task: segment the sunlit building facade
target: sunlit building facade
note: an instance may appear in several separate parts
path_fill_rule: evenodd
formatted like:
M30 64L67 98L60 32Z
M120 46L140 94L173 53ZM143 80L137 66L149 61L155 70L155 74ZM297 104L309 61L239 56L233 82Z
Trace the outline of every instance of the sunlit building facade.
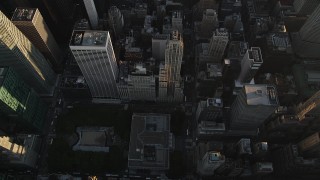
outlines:
M46 119L47 107L41 100L37 94L26 84L21 80L18 74L14 72L13 68L4 67L0 67L0 80L1 78L0 87L0 111L6 116L10 118L10 123L25 132L41 132L43 128ZM3 127L5 126L3 123Z
M39 50L49 61L52 66L56 68L60 66L63 59L62 58L61 50L59 49L58 45L51 32L47 25L38 9L34 8L17 8L14 13L11 20L13 23Z
M47 95L51 95L53 92L54 86L56 82L57 76L54 72L45 58L42 54L13 23L0 11L0 66L9 66L13 68L23 79L28 85L35 89L36 93Z

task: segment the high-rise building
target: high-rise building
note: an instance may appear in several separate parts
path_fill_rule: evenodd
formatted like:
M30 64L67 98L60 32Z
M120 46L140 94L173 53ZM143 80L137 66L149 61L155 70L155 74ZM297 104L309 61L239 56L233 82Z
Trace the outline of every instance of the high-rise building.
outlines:
M1 80L0 87L0 111L10 119L10 122L2 122L2 128L11 127L16 130L8 129L8 128L2 130L6 131L11 131L32 132L32 133L37 132L37 133L42 132L44 124L46 117L47 108L45 104L41 101L37 94L26 84L19 77L12 68L4 67L0 67L0 76Z
M182 12L180 11L175 11L172 13L172 17L171 21L172 25L172 30L178 30L181 34L183 31L183 21Z
M263 62L261 51L259 47L251 47L251 49L248 49L241 62L241 71L239 75L238 80L241 83L249 83L254 77L257 72L261 66Z
M216 1L217 0L201 0L196 4L194 5L193 10L193 17L197 20L201 20L203 13L206 9L217 9L218 7Z
M61 52L51 32L45 22L41 14L38 9L34 8L17 8L14 13L11 20L24 35L36 46L39 50L50 62L52 66L56 69L61 66L62 56Z
M132 100L142 100L155 101L156 97L155 77L154 76L152 71L148 65L140 63L136 63L138 64L135 64L133 69L130 70L128 77L128 87L131 101Z
M261 84L257 85L246 84L243 87L233 104L232 104L231 108L230 129L237 130L244 130L251 131L255 132L259 125L265 121L275 110L279 104L276 90L274 86Z
M227 30L223 28L219 28L214 31L209 43L208 50L208 54L213 57L213 60L219 62L221 61L228 43L229 39L229 34Z
M307 157L320 157L320 133L318 132L309 136L298 143L298 147L301 154Z
M201 32L200 36L206 38L210 38L212 34L212 33L215 29L219 27L218 16L216 11L212 9L206 9L203 13L203 15L201 23Z
M201 101L198 103L198 107L196 113L196 118L197 122L204 121L214 121L222 117L222 112L223 104L221 99L219 98L209 98L205 101Z
M214 175L214 170L220 167L225 161L225 156L223 155L219 152L213 151L212 151L205 153L205 154L202 159L199 163L197 168L200 175L205 176L210 176Z
M294 9L298 15L310 15L320 3L320 1L318 0L294 0L293 5Z
M156 34L152 39L152 54L153 58L154 58L159 61L164 61L165 59L165 54L166 46L170 36L167 34Z
M118 99L119 97L117 88L116 83L116 79L118 76L118 68L112 44L109 32L107 31L82 31L78 30L73 32L70 44L70 48L77 63L78 64L91 92L92 97L96 100L101 99L101 100L108 99Z
M30 87L34 88L37 93L42 94L52 94L57 77L46 60L42 54L26 37L1 11L0 14L0 66L9 66L13 68L23 79Z
M159 80L159 101L172 102L182 102L183 100L183 86L181 77L180 73L183 54L183 49L184 47L182 38L181 34L177 31L172 31L171 36L170 34L170 39L167 44L167 46L165 52L165 63L160 65Z
M84 0L84 4L89 18L90 22L92 28L95 29L98 27L98 19L99 19L96 8L95 4L93 0Z
M119 9L115 6L113 6L108 10L109 25L112 30L112 31L116 37L120 35L121 35L124 25L124 20L122 14Z
M38 154L40 150L41 143L41 139L37 135L33 135L29 134L30 135L19 135L15 137L1 136L0 139L0 153L1 159L0 166L1 168L5 167L6 168L10 167L15 168L35 168L37 163L38 158Z
M318 5L316 9L314 11L309 17L305 23L298 32L293 39L293 43L294 51L297 55L303 58L320 58L320 50L319 52L320 46L320 22L319 24L320 16L320 5Z

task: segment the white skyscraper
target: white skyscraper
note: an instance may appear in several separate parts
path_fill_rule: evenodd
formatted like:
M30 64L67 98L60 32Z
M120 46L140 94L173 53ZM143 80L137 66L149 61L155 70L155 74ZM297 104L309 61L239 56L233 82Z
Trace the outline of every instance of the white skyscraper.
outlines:
M84 0L84 4L89 18L91 26L93 29L97 28L98 24L98 16L96 8L94 2L94 0Z
M116 84L116 80L118 76L118 68L109 32L107 31L74 31L72 37L70 44L70 48L83 74L91 92L92 96L94 100L105 99L118 99L119 97L117 88Z
M181 34L177 31L172 31L171 36L170 34L170 39L167 44L167 46L165 52L165 62L164 64L160 64L159 79L159 101L172 102L182 102L183 100L183 85L180 73L183 54L183 47L184 47L182 38Z
M228 43L229 39L229 34L227 30L223 28L219 28L214 31L209 43L208 50L208 54L213 57L213 60L219 62L221 61Z

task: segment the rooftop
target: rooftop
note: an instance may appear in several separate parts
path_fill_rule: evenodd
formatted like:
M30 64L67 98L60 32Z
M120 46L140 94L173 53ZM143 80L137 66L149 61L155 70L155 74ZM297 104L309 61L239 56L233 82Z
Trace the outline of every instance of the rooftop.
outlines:
M106 46L107 41L108 37L108 31L91 31L89 30L85 31L77 30L75 31L74 31L71 39L70 46Z
M257 84L247 84L243 86L246 94L247 102L248 105L267 105L276 106L279 104L278 100L278 96L275 87L271 85Z
M255 62L263 62L261 51L262 50L258 47L250 47L252 48L248 50L249 58L250 59L251 59Z
M13 15L11 20L14 21L32 21L32 20L37 9L35 8L16 8L16 9Z
M169 157L170 139L172 137L170 131L170 115L166 114L133 114L132 118L130 140L128 159L128 164L129 168L140 169L152 169L163 170L169 168ZM170 142L172 143L172 138Z

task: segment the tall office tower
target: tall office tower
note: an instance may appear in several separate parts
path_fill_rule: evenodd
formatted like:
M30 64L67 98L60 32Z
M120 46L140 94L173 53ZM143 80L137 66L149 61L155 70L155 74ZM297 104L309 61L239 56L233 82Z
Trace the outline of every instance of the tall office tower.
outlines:
M200 175L205 176L210 176L214 175L214 170L220 167L225 161L225 156L223 155L219 152L213 151L208 151L210 152L206 152L202 159L198 163L197 169Z
M167 43L170 37L170 35L166 34L156 34L152 39L152 57L156 59L158 61L164 61L165 59L165 52Z
M156 95L155 78L151 69L151 67L146 64L142 63L136 63L133 68L129 71L128 78L127 83L128 81L128 88L129 92L130 100L136 100L155 101L156 99Z
M259 47L251 47L251 49L248 49L241 62L241 71L239 75L238 80L241 83L249 83L254 77L256 73L259 69L261 66L263 62L261 51Z
M213 57L214 61L220 62L222 59L226 48L229 40L229 34L227 30L223 28L219 28L214 31L212 37L211 37L208 49L208 54Z
M47 26L41 14L38 9L34 8L17 8L14 13L11 20L22 33L31 41L50 62L52 66L56 69L60 66L63 59L62 54L51 32Z
M196 20L201 20L203 12L207 9L217 9L218 7L216 1L217 0L201 0L196 4L194 5L193 10L193 16L195 19Z
M320 157L320 133L318 132L309 136L298 143L299 152L305 157Z
M308 15L312 14L315 9L320 4L320 0L294 0L293 5L293 6L295 10L298 15Z
M276 89L274 86L261 84L254 85L248 84L243 86L243 88L232 105L231 108L230 129L237 130L242 130L251 131L255 132L259 125L265 121L275 110L279 105Z
M9 117L10 121L8 122L1 122L2 126L1 128L10 127L14 128L14 130L8 128L2 130L4 131L9 131L8 134L12 131L29 132L36 133L42 132L44 124L46 117L47 108L45 104L41 101L37 94L22 81L12 68L4 67L0 67L0 76L1 80L0 87L0 111L5 115Z
M182 12L180 11L174 11L172 14L172 20L171 18L172 26L172 30L178 30L181 34L183 31L183 21Z
M115 6L113 6L109 9L108 13L109 23L110 29L111 27L113 34L114 32L115 37L117 37L121 35L124 25L124 20L122 14L119 9Z
M183 40L181 35L178 31L174 30L170 35L170 39L167 44L167 46L165 52L165 61L164 65L160 65L159 80L159 99L160 101L171 102L182 102L183 100L183 86L181 77L180 73L183 54Z
M33 135L29 134L31 135L18 135L15 137L1 136L0 139L0 154L1 158L0 167L6 167L21 168L35 168L37 163L38 158L39 148L41 145L41 140L38 135Z
M52 94L57 77L44 57L40 52L23 34L1 11L0 14L0 66L9 66L13 68L23 79L30 87L34 88L37 93L42 94Z
M216 11L212 9L206 9L203 13L203 17L201 23L201 37L206 38L210 38L212 34L212 33L215 29L219 27L218 16Z
M73 32L70 44L70 48L76 61L79 66L84 77L89 87L92 96L94 101L104 100L109 99L118 99L119 97L117 88L116 83L116 79L118 75L118 69L116 60L109 32L107 31L82 31L78 30Z
M84 0L84 4L89 18L90 22L92 28L95 29L98 27L98 17L99 19L97 12L94 1L92 0Z
M196 112L196 118L197 122L204 121L214 121L222 117L222 112L223 104L221 99L219 98L209 98L205 101L200 101Z
M320 22L319 24L320 18L320 5L317 6L317 7L307 20L293 39L293 43L294 51L298 56L305 58L320 58L320 50L319 52L320 46Z

